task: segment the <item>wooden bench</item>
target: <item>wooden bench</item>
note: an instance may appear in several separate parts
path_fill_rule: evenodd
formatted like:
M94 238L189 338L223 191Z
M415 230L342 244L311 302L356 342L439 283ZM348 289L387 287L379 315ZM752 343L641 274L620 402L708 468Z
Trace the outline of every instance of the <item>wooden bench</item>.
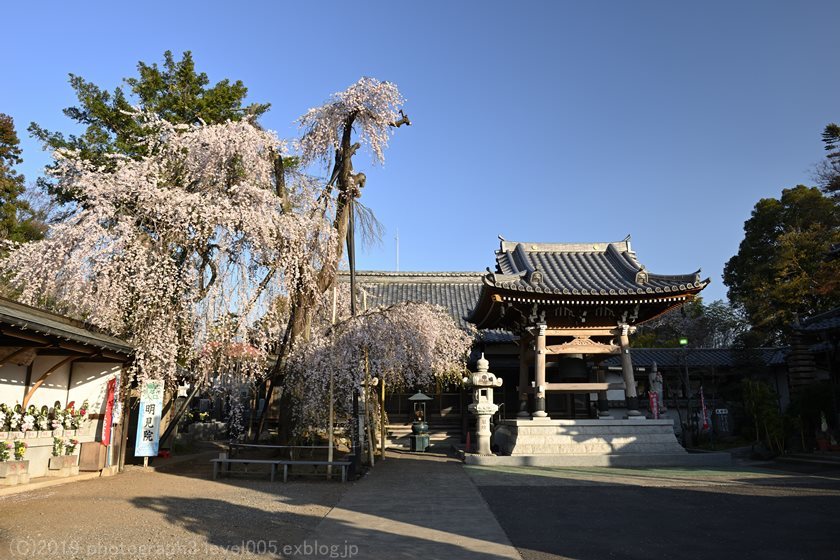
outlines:
M303 446L285 445L263 444L243 443L233 442L229 444L229 450L232 457L235 450L238 449L270 449L289 450L289 458L294 460L294 455L296 450L306 450L329 449L329 446Z
M289 467L295 465L324 466L330 467L333 466L341 467L341 477L342 482L347 482L347 471L351 465L351 461L332 461L310 460L285 460L283 461L278 461L278 464L282 464L284 468L283 473L283 481L286 482L288 474Z
M271 481L274 482L277 466L283 462L283 461L272 459L246 459L224 458L217 458L210 461L213 463L213 479L216 480L219 473L219 466L225 463L228 467L228 473L230 469L231 464L245 464L246 466L251 463L260 464L267 464L271 466L270 476ZM286 478L286 469L284 466L284 482Z
M228 471L232 464L247 464L251 463L260 464L267 464L271 466L270 479L273 483L275 479L276 470L278 466L283 466L283 482L287 482L289 467L293 465L332 466L336 466L341 468L342 478L342 482L347 482L347 471L351 464L351 461L329 461L307 460L254 459L216 458L210 460L213 465L213 479L217 480L219 472L219 466L224 464L228 466Z

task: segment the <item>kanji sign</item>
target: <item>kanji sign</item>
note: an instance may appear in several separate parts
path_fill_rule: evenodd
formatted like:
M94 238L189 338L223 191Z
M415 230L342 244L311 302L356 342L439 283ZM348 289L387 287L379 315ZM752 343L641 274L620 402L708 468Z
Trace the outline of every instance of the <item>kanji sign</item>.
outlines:
M164 384L162 380L149 380L144 382L141 391L141 398L134 455L139 457L146 456L151 457L158 456L159 436Z

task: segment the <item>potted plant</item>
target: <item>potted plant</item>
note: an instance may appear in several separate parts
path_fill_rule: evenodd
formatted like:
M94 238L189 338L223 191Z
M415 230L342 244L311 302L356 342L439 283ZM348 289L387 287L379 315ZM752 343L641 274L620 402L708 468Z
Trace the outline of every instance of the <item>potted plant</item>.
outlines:
M52 437L52 430L49 418L49 410L44 404L38 412L36 416L36 427L38 431L38 437Z
M77 457L72 454L79 441L73 440L66 441L60 437L53 437L52 455L49 460L47 475L55 477L66 477L78 474Z

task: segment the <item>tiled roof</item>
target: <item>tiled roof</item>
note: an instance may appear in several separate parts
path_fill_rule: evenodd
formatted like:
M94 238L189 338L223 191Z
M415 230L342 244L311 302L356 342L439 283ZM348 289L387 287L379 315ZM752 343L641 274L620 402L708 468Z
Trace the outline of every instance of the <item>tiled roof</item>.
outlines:
M799 326L799 330L815 332L818 331L824 331L840 329L840 306L826 312L803 319Z
M96 347L127 355L133 354L133 348L121 339L99 332L79 321L41 309L22 304L5 298L0 298L0 322L16 327L24 331L28 331Z
M454 320L466 331L470 328L465 318L477 302L482 285L483 272L400 272L356 271L358 285L367 292L368 306L384 306L404 302L424 302L441 306L448 309ZM482 332L485 342L505 342L513 339L512 335L506 331L496 329ZM342 281L349 281L349 273L342 271L339 276Z
M486 275L485 282L490 286L511 290L540 293L576 295L614 295L683 293L704 288L710 280L701 280L699 272L681 275L666 275L649 272L637 261L628 239L619 242L579 243L528 243L502 240L500 249L496 251L496 270Z
M787 349L779 348L735 349L679 348L631 348L631 355L632 362L634 367L650 367L655 361L659 367L684 367L687 361L688 367L714 366L719 367L732 367L745 364L772 365L783 364ZM620 356L612 356L601 363L606 366L621 366Z

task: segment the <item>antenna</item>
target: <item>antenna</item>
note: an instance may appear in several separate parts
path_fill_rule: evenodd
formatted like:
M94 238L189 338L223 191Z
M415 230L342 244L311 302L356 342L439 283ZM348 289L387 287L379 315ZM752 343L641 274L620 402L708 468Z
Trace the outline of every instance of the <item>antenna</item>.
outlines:
M399 231L397 228L395 239L396 261L396 272L399 272L400 269L399 264Z

